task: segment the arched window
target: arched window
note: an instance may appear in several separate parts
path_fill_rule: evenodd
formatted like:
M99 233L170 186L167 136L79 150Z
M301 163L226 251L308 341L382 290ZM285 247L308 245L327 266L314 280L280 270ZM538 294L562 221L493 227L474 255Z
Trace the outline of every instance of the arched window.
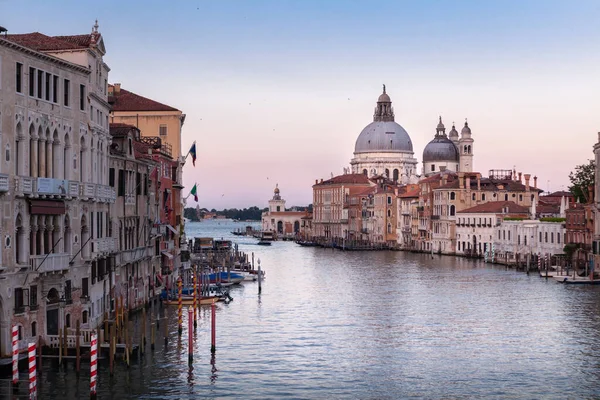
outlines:
M299 221L295 221L294 224L294 232L297 233L299 232L300 228L300 223Z
M88 317L89 313L88 310L84 310L82 314L82 323L84 324L88 323Z
M26 245L25 240L26 242L26 232L21 214L18 214L15 222L16 234L15 256L15 260L17 264L26 264L27 260L26 261L27 252L25 247Z
M62 163L63 167L63 178L66 179L70 179L71 175L70 173L71 167L71 148L70 139L68 134L65 134L64 138L63 157Z
M65 326L66 328L70 328L71 326L71 319L70 314L66 314L65 319Z
M505 194L505 201L508 201L509 196L507 195L509 194Z
M391 209L388 209L387 214L388 217L391 217Z
M476 193L473 193L472 196L472 200L475 201L476 199Z
M35 129L33 124L30 126L29 133L30 138L29 143L29 153L30 157L29 166L29 176L33 177L37 177L37 172L36 165L37 161L36 157L37 149L37 144L34 139L36 135L35 134Z
M451 205L450 208L450 216L455 216L455 205Z
M390 234L392 233L392 227L391 223L388 223L387 229L387 233Z
M486 200L486 195L482 193L481 196L481 200L484 201Z
M451 192L450 195L450 200L455 200L455 192Z
M363 173L366 177L368 174L368 173L367 169L363 169Z
M431 171L434 172L435 170L435 164L431 164Z
M87 182L87 174L85 173L86 169L85 167L87 162L87 155L85 138L83 136L80 141L79 167L80 179L81 182Z
M394 169L393 172L393 179L396 183L398 181L399 177L399 171L398 169Z
M70 223L70 219L68 214L66 214L64 218L64 242L63 244L64 248L64 252L70 254L72 253L72 247L71 232L72 234Z

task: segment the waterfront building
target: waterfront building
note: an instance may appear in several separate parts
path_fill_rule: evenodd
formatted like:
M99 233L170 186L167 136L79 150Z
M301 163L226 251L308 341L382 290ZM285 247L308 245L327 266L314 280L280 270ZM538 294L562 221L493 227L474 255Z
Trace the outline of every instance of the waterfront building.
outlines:
M354 195L376 185L365 174L343 174L324 181L322 178L320 181L316 180L313 186L313 210L312 231L313 237L323 240L329 241L335 238L340 239L352 237L354 238L358 237L359 232L348 230L348 211L346 207L350 198Z
M312 213L307 213L306 215L302 217L301 222L300 233L300 237L304 240L309 240L313 237L312 228Z
M573 246L573 261L580 265L590 257L598 253L598 249L593 253L593 242L595 219L594 207L593 202L589 204L585 204L576 203L565 212L565 221L566 235L565 244Z
M495 227L499 226L503 220L512 218L525 219L528 217L529 211L528 207L519 205L511 201L494 201L482 204L457 212L456 217L456 241L457 245L456 250L456 255L482 256L487 252L491 253L492 245L494 239ZM508 239L510 242L511 231L508 229Z
M518 220L505 219L495 228L494 243L494 256L496 260L509 264L515 263L524 264L527 259L527 255L534 255L539 257L548 258L562 255L565 242L565 228L564 221L555 221L526 219Z
M3 281L0 297L0 354L5 356L11 353L10 326L16 323L23 344L43 336L48 344L55 344L59 330L73 328L78 320L84 329L95 328L110 307L108 277L116 247L111 231L110 205L115 201L116 193L109 185L108 163L111 140L108 124L107 80L110 69L103 61L106 50L96 22L90 34L66 36L50 36L39 33L0 35L0 145L3 151L0 166L0 206L2 223L0 227L0 277Z
M168 177L172 185L167 191L169 204L168 209L172 210L164 221L163 232L175 230L175 239L165 238L166 243L173 240L174 248L168 252L173 255L172 263L175 270L179 270L182 266L180 257L181 245L184 230L183 205L181 192L183 188L182 179L182 169L185 162L185 155L182 155L181 142L182 128L184 124L186 115L179 110L173 107L142 96L122 88L120 82L108 86L109 101L112 107L110 115L110 123L121 123L134 126L140 131L141 137L160 138L163 151L169 153L172 160L170 167L166 162L162 168L163 177ZM190 267L186 263L183 267Z
M308 215L306 211L285 210L286 201L281 196L278 186L277 184L272 198L269 202L269 206L268 210L262 213L262 232L272 232L276 234L276 237L294 237L300 233L302 218Z
M409 250L415 248L415 239L418 234L418 228L416 224L413 225L413 220L416 220L417 209L419 202L419 198L420 188L416 185L407 185L403 193L399 194L397 203L398 207L398 243L401 249Z
M412 141L406 130L396 122L391 100L384 85L383 92L378 98L372 122L362 130L356 141L354 155L350 163L353 174L363 174L369 177L382 175L396 182L408 183L411 179L416 183L417 161L414 155Z
M462 129L460 139L454 124L448 135L446 136L445 127L440 116L435 135L433 139L425 146L423 153L423 167L422 176L427 177L444 171L463 172L473 172L473 153L474 141L472 137L471 130L466 121Z

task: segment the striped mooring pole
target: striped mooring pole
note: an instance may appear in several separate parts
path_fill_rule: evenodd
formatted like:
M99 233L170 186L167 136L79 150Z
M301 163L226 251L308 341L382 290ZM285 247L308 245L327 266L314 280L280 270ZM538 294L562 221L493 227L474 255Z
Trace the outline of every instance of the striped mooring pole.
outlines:
M179 277L177 282L178 288L178 332L179 336L181 336L183 331L182 324L183 323L182 318L182 281L181 277Z
M196 273L194 273L193 278L193 325L195 331L197 327L197 282Z
M18 373L18 326L14 325L12 327L12 381L14 385L18 385L19 376Z
M538 270L540 271L542 270L541 263L541 255L539 252L538 257Z
M37 387L36 364L36 343L28 343L28 357L29 379L29 399L32 400L37 398Z
M90 383L90 398L95 400L97 392L97 335L92 333L91 342L91 360Z

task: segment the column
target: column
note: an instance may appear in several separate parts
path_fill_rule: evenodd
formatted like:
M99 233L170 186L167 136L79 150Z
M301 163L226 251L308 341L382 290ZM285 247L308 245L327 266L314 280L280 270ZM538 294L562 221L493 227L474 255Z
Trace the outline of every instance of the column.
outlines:
M54 177L58 179L64 179L63 167L61 169L61 161L60 163L61 157L65 154L61 154L60 141L54 139L53 144L53 149L52 151L53 155L52 160L53 158L53 166L52 168Z
M30 176L34 178L38 177L38 149L37 138L31 138L30 143Z
M48 139L46 143L46 177L50 178L54 178L53 171L53 141L52 139Z
M39 229L37 233L37 235L39 243L38 254L42 255L45 254L45 248L44 243L46 238L45 235L45 221L41 220L39 225Z
M38 161L38 176L41 177L46 177L46 172L45 168L46 162L46 143L45 139L39 138L38 139L38 146L39 150Z

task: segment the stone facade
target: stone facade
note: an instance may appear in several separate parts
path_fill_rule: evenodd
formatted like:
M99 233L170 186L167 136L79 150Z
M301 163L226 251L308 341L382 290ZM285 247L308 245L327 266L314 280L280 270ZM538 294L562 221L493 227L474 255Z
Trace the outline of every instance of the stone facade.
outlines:
M275 234L274 236L279 238L286 237L295 237L299 235L301 230L303 217L307 216L307 212L293 211L294 210L287 211L285 206L286 202L280 195L280 189L276 186L273 197L269 202L269 210L262 213L262 232L271 232Z

